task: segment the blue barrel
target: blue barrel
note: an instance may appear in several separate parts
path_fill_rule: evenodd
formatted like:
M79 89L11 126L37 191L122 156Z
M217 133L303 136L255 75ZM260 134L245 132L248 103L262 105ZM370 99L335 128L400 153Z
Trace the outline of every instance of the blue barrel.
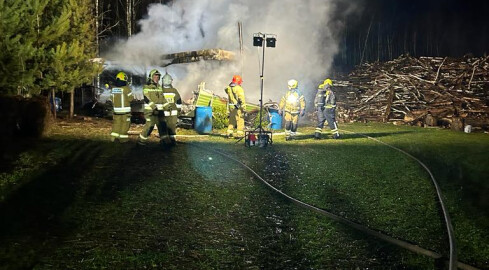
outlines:
M270 129L277 130L282 128L282 116L279 115L278 110L270 109L269 112Z
M197 107L195 112L195 116L194 129L199 133L211 133L212 131L212 107L208 106L204 106L206 107Z

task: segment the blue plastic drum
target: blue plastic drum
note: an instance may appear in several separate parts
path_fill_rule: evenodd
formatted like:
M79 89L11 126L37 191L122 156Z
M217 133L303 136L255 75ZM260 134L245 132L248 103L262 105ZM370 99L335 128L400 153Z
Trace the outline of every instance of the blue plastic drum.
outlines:
M195 113L195 117L194 128L197 132L202 134L205 133L211 133L212 131L212 107L208 106L206 107L197 107Z
M279 115L278 110L270 109L269 112L270 129L277 130L282 128L282 116Z

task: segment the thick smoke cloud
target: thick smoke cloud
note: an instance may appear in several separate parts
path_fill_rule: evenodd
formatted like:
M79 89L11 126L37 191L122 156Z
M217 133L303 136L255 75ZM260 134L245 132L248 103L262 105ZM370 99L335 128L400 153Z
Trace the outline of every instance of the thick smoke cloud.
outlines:
M118 59L129 65L144 66L146 70L161 64L158 59L161 54L204 49L219 48L236 52L236 62L202 62L167 66L166 70L174 77L174 85L187 99L201 81L206 81L206 88L221 96L225 95L223 90L234 74L242 74L248 102L258 104L260 88L260 74L261 48L252 46L253 33L271 33L277 35L277 48L266 48L264 101L271 99L277 102L287 89L287 81L292 78L299 80L299 88L309 97L316 89L317 83L329 75L331 64L338 49L338 42L334 35L340 30L335 28L340 24L331 21L335 7L334 1L322 0L198 0L178 0L169 5L155 4L149 6L148 16L140 21L141 32L116 46ZM239 21L243 24L244 51L243 68L241 66L237 25Z

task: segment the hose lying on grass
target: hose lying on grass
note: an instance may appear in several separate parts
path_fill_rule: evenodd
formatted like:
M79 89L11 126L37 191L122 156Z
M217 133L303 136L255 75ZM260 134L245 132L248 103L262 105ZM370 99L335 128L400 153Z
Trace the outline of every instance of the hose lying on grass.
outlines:
M325 210L301 201L288 195L270 184L251 168L239 160L229 155L213 149L198 145L194 143L190 143L190 145L209 151L213 152L234 161L242 166L252 173L255 177L275 192L296 204L300 206L326 216L336 221L367 234L375 237L402 248L409 250L418 254L424 255L436 259L443 259L442 255L438 253L421 247L415 244L412 244L406 241L398 239L371 229L363 225L334 214ZM468 270L474 270L479 268L477 268L452 259L457 257L451 255L454 250L453 238L449 237L450 241L450 269L456 269L456 267ZM432 178L432 180L435 184L439 198L441 200L441 193L439 192L439 188L432 174L426 166L420 161L408 153L404 152L403 150L396 148L385 143L362 134L361 135L379 142L397 150L405 154L419 162L428 172ZM445 212L443 203L440 200L445 217L445 221L448 222L447 228L453 231L448 214Z

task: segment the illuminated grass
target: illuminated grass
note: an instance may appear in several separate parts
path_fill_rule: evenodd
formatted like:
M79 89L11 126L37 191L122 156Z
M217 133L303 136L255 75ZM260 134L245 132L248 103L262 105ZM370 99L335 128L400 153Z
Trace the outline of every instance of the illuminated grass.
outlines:
M272 193L239 166L220 156L193 145L179 145L171 150L163 150L152 136L149 147L135 147L138 126L132 128L131 143L123 145L109 143L107 124L95 122L89 125L81 124L54 128L49 137L30 150L16 156L30 156L28 164L37 164L21 175L4 172L5 176L15 178L20 187L0 190L6 199L0 205L1 219L10 221L1 225L0 259L10 268L61 269L140 269L145 268L168 269L223 269L264 268L285 269L378 268L434 268L432 260L391 246L291 204ZM425 172L413 161L396 151L360 136L345 134L342 140L311 140L313 128L300 128L303 133L297 141L285 142L283 136L274 138L275 144L268 148L244 148L243 144L217 136L189 137L180 140L225 152L238 157L255 169L274 185L295 197L394 236L418 243L425 247L446 253L446 239L431 183ZM477 211L483 212L483 199L467 196L465 189L477 182L482 193L486 188L482 176L489 164L481 156L488 148L487 135L381 125L350 125L343 127L365 133L402 148L425 161L440 182L450 209L459 243L461 260L481 267L486 264L487 238L483 233L487 225L487 214L477 215ZM451 178L454 163L462 173L460 180ZM179 134L195 135L193 131L186 130ZM44 156L49 157L47 164L40 162ZM17 157L11 164L22 164ZM448 165L449 172L443 175Z

